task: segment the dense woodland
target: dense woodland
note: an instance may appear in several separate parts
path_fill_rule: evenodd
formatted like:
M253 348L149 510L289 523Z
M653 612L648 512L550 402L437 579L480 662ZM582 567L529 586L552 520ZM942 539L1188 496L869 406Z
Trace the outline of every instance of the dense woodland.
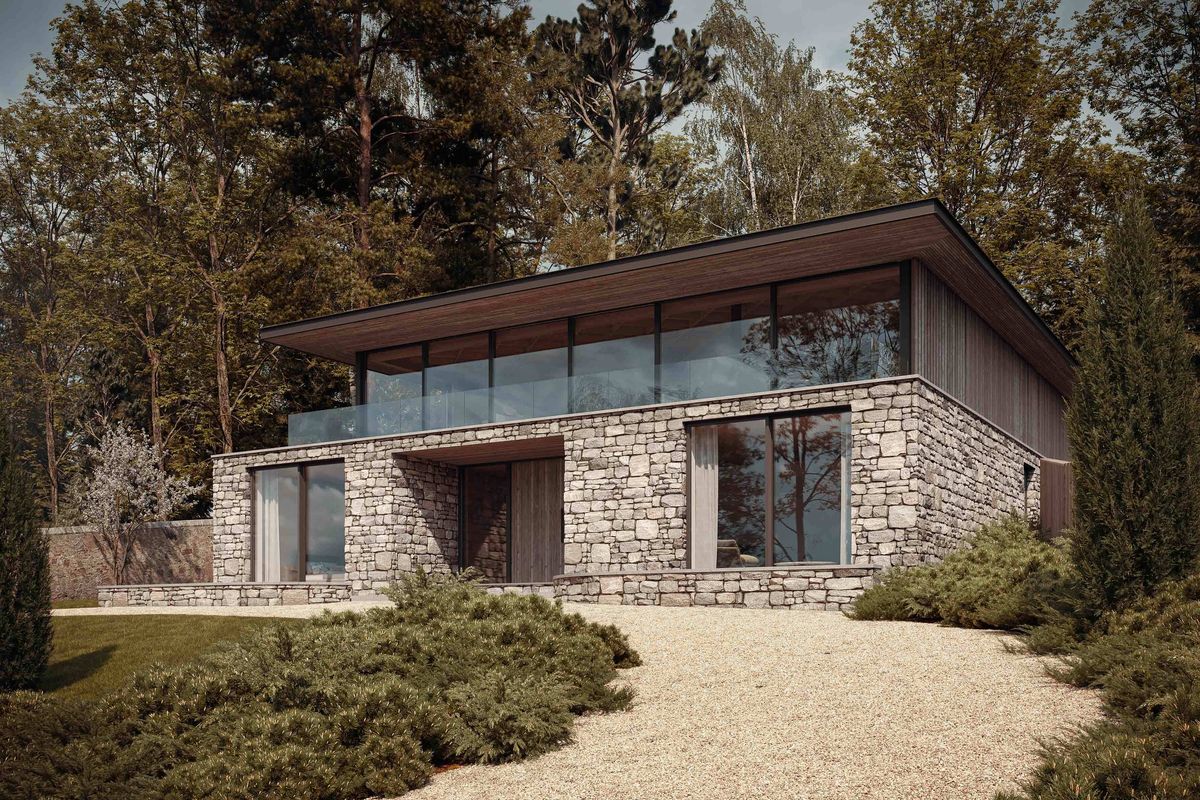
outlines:
M533 20L528 6L501 0L92 0L64 11L51 52L36 61L26 92L0 110L0 381L0 416L40 478L37 489L47 520L69 521L73 486L100 431L118 422L146 431L173 473L201 484L211 454L283 443L288 413L350 403L350 369L258 343L262 325L751 231L916 198L940 196L1069 346L1074 346L1115 204L1131 196L1146 196L1169 275L1185 298L1192 333L1200 329L1200 10L1194 0L1099 0L1078 18L1063 18L1052 0L877 0L854 31L846 72L824 73L802 43L780 41L737 0L716 0L700 29L655 39L674 20L670 0L587 0L574 19Z

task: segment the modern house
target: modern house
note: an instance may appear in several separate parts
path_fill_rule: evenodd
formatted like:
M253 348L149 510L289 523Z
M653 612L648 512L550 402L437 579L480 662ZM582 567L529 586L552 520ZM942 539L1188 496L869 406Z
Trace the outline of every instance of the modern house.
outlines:
M262 340L354 366L358 404L291 416L287 447L217 456L214 465L214 584L104 588L103 603L243 604L317 602L371 595L412 571L474 571L485 583L584 602L843 608L884 567L938 560L984 522L1010 512L1038 516L1044 466L1067 459L1063 399L1071 392L1074 364L1068 352L940 203L923 201L270 327Z

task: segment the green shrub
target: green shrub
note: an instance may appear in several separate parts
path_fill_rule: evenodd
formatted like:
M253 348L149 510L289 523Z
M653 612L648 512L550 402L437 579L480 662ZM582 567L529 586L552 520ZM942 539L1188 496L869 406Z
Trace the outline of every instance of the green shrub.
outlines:
M4 764L14 764L11 796L61 796L54 787L88 785L88 796L106 797L126 782L133 788L124 796L188 798L355 798L398 795L425 782L435 766L454 763L494 763L543 753L569 740L575 714L627 707L630 690L612 685L618 666L638 662L625 637L614 628L593 625L540 597L494 596L462 582L421 577L392 593L394 605L360 614L326 614L299 625L273 626L183 667L149 669L75 721L64 706L38 701L51 711L44 727L26 706L10 704L0 723L24 732L2 738ZM46 753L47 775L40 774L20 753L29 747Z
M1024 787L1022 797L1037 800L1064 798L1173 798L1200 797L1200 574L1163 585L1154 596L1144 598L1123 612L1103 616L1082 642L1071 648L1056 676L1077 686L1102 689L1111 717L1082 730L1078 735L1047 747L1042 765Z
M20 466L4 432L0 430L0 692L34 688L44 672L49 658L52 640L48 545L39 527L35 505L29 490L31 479Z
M1014 516L983 527L970 541L970 546L951 553L939 564L891 570L860 596L850 614L856 619L934 621L969 628L1020 629L1052 620L1071 596L1072 572L1067 556L1061 548L1039 541L1024 521Z

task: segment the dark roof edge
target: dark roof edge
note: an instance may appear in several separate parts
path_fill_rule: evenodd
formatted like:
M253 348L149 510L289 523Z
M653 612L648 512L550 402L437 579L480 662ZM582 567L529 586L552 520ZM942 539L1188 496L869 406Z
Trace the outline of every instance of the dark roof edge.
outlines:
M1020 292L994 263L953 215L940 200L934 199L936 214L960 242L1003 288L1022 311L1043 333L1072 365L1078 366L1078 362L1059 338L1026 300Z
M261 327L259 338L269 342L276 337L336 327L399 313L512 293L540 285L550 286L597 276L609 275L712 255L854 229L927 215L954 220L938 199L923 199L906 203L873 209L761 231L686 245L666 250L573 267L407 299L290 322ZM950 228L971 240L955 221ZM983 260L991 270L1004 279L985 256ZM1008 289L1015 291L1005 280Z

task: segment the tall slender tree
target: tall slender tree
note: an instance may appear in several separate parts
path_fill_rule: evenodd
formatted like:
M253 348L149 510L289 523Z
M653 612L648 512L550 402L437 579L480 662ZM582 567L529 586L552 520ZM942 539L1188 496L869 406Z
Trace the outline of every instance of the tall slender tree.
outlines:
M715 164L720 178L717 204L721 210L717 232L727 235L790 224L853 208L858 198L852 179L857 146L852 132L853 121L844 91L814 66L814 50L801 50L792 41L783 46L759 18L750 18L742 0L716 0L700 30L723 60L722 77L696 107L697 113L687 127L708 159Z
M5 433L0 432L0 692L34 688L46 668L52 645L50 605L51 594L48 549L45 537L38 524L36 505L30 489L30 478L22 467Z
M1162 581L1182 576L1195 567L1200 545L1200 420L1184 318L1173 284L1160 266L1154 229L1141 200L1127 201L1105 238L1104 260L1088 307L1078 353L1080 365L1068 414L1068 428L1075 472L1076 506L1073 549L1088 599L1096 610L1115 608L1151 591Z
M60 490L65 480L64 467L78 441L78 429L73 426L83 389L78 378L87 360L95 322L78 271L82 255L94 237L95 197L99 178L78 125L69 117L69 111L27 96L0 112L0 310L10 342L11 373L38 409L41 461L45 469L46 502L52 520L58 516Z
M577 17L571 20L550 17L538 27L534 68L544 77L558 76L552 90L575 125L575 133L562 144L567 156L590 163L593 168L583 191L599 190L606 258L615 259L619 252L621 235L651 159L653 137L705 93L721 72L719 59L709 57L706 39L699 33L676 29L669 45L657 45L653 28L676 19L669 0L592 0L579 6Z

